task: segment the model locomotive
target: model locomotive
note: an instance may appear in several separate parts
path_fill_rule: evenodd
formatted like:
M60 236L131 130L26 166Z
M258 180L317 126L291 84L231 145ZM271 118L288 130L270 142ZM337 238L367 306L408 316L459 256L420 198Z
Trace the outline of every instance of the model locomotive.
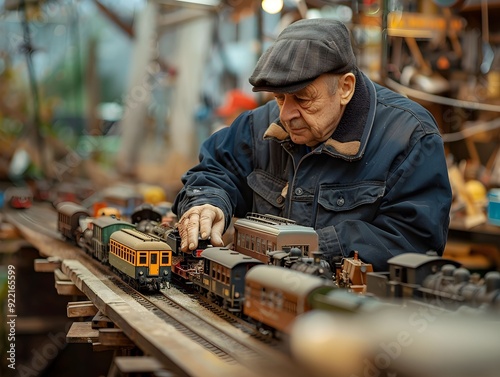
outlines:
M455 261L434 255L430 255L410 253L406 253L394 257L388 260L389 272L382 273L374 272L367 274L367 293L390 301L416 301L430 304L454 311L460 307L465 306L482 310L499 312L500 306L500 271L490 271L482 278L476 274L472 274Z

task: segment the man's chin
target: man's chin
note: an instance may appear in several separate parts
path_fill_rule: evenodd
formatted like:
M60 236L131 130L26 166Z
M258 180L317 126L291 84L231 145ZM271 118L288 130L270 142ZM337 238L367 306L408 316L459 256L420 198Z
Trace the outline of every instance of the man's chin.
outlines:
M304 137L300 135L296 135L292 134L291 136L291 140L296 144L301 145L306 144L311 141L309 139Z

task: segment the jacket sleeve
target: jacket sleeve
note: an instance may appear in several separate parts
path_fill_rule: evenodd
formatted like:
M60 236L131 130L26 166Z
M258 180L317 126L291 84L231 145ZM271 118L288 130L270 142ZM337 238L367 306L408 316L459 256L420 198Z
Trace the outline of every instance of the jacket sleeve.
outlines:
M253 151L252 146L253 139L250 124L252 120L251 112L245 112L236 119L230 127L226 127L210 136L200 147L199 163L182 176L183 187L176 197L172 209L179 217L191 207L204 204L211 204L221 209L225 216L225 230L229 225L232 217L236 211L244 214L249 211L246 206L251 203L252 194L246 183L246 178L252 170Z
M393 256L407 252L424 253L428 251L435 251L442 255L446 243L449 223L449 216L452 197L442 140L436 132L424 136L417 142L404 160L396 167L387 180L386 191L373 221L346 220L334 226L329 226L318 230L321 251L334 263L344 257L352 256L357 250L362 261L373 264L374 269L381 271L388 269L387 260Z

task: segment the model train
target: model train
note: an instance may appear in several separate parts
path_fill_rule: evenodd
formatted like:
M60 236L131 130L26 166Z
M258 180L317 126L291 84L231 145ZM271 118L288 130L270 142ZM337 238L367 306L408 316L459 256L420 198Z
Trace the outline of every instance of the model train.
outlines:
M480 282L474 282L457 262L436 256L408 253L389 259L390 271L386 273L370 272L369 267L355 257L347 261L337 279L317 251L317 235L306 227L301 227L290 221L272 216L250 214L247 218L236 220L235 250L210 245L208 240L200 240L198 249L185 254L180 249L180 237L177 229L161 226L152 208L138 208L131 218L136 219L134 224L107 217L91 218L87 210L79 205L65 203L59 206L59 229L64 236L82 247L88 253L102 262L110 265L125 281L138 289L159 289L170 284L171 279L175 277L191 284L207 297L229 311L247 316L261 328L271 332L287 333L296 316L311 310L350 311L371 310L387 303L389 298L405 298L425 302L436 298L459 305L468 304L498 309L500 300L500 273L490 273ZM356 294L340 288L353 288L362 285L367 295ZM298 239L293 229L303 235ZM362 275L358 276L355 267L360 269Z
M32 207L33 198L33 194L30 188L26 187L19 187L11 186L6 189L3 194L3 202L7 204L12 208L17 209L26 209Z
M451 310L455 310L463 306L496 312L500 311L500 271L490 271L482 278L476 274L471 274L469 270L462 267L459 262L434 255L430 255L410 253L405 253L388 259L389 272L382 273L378 272L367 273L367 293L388 300L399 301L403 300L416 301L430 304Z
M235 233L234 238L234 250L253 257L260 260L265 263L270 263L269 252L295 248L300 250L302 256L310 256L311 252L319 250L318 241L318 234L313 228L299 225L292 220L272 215L266 215L250 213L244 218L237 219L234 224Z
M169 286L171 276L172 248L157 237L137 230L134 224L119 220L111 216L91 217L86 207L72 202L64 202L57 205L58 217L58 229L64 238L81 247L85 252L106 265L110 265L112 269L120 275L124 281L139 290L158 290L165 286Z
M258 216L254 214L237 223L240 239L248 240L249 244L240 248L243 252L222 248L210 247L209 240L199 240L198 248L188 253L182 252L180 248L180 238L178 230L160 225L160 217L151 206L142 205L131 214L132 224L109 216L91 217L89 210L77 203L65 202L58 206L58 229L64 237L82 248L90 255L105 264L109 264L127 283L140 290L149 289L157 290L165 286L169 286L172 276L194 285L202 293L228 310L234 312L242 313L245 290L245 275L254 266L267 263L297 271L301 274L317 275L319 280L333 282L333 274L328 264L320 258L320 254L310 252L317 244L317 235L309 228L297 226L290 221L272 216ZM257 229L265 229L265 223L269 228L259 236ZM254 254L257 247L260 259L247 254ZM304 251L310 253L313 257L303 256ZM297 238L297 233L306 237ZM292 228L299 231L293 233ZM264 243L268 249L263 248Z
M110 237L109 244L109 263L120 276L123 280L135 288L140 290L145 287L153 288L155 290L159 290L165 286L169 289L170 285L172 258L172 250L168 245L157 238L134 229L121 228L121 230L113 232Z

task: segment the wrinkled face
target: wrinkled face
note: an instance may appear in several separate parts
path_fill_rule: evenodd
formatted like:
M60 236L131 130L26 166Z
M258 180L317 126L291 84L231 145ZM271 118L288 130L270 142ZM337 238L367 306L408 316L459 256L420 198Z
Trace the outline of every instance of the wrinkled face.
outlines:
M274 93L275 98L280 109L280 120L287 131L290 135L292 141L297 144L303 144L313 147L326 140L333 134L339 123L347 103L342 97L344 76L325 74L320 76L305 88L299 91L292 93Z

